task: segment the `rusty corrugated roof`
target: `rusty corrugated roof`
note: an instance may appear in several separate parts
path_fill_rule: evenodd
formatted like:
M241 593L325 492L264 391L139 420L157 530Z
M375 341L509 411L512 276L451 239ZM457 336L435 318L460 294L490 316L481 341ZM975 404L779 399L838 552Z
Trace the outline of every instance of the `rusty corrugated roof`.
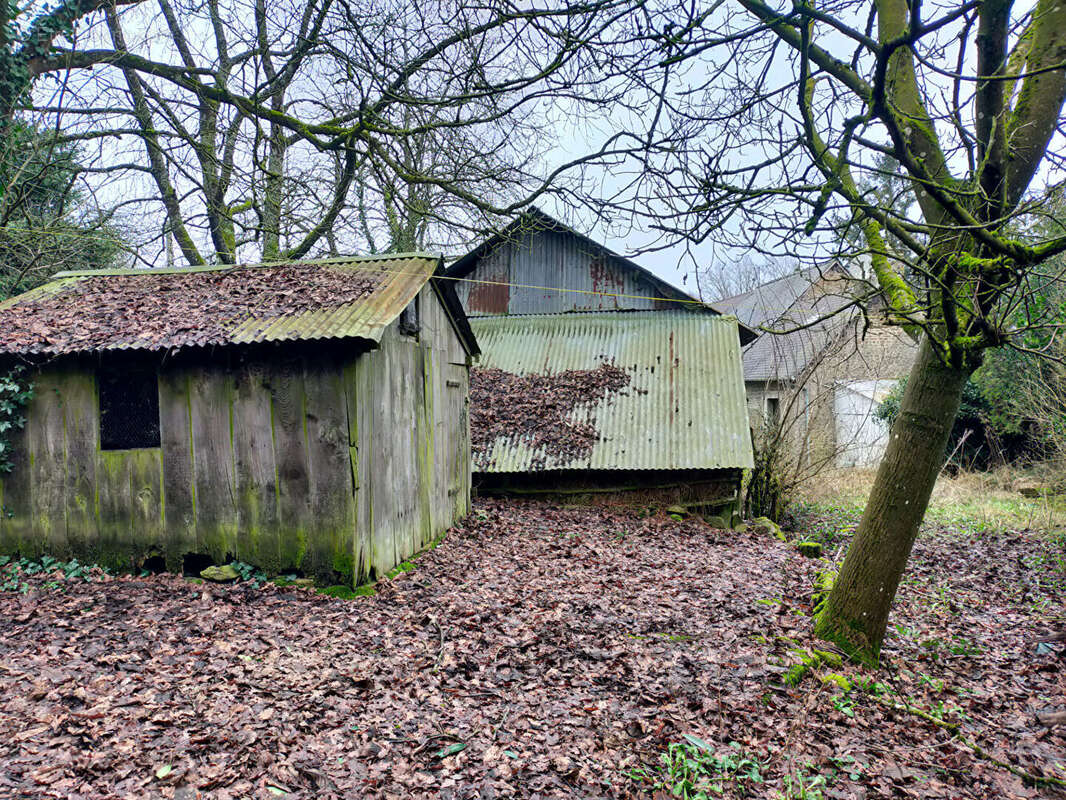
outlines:
M50 355L108 350L160 350L190 346L346 338L380 341L383 332L441 266L439 256L416 253L273 264L145 270L107 270L58 273L51 282L0 304L0 352ZM188 320L190 306L201 306L200 320Z
M483 453L474 455L474 472L513 473L538 469L653 470L751 468L753 463L736 318L679 311L636 311L579 313L475 318L470 321L483 351L478 367L493 368L520 375L561 373L567 370L592 370L607 362L628 371L632 379L625 391L605 397L592 408L573 411L575 422L594 420L599 439L587 457L562 461L549 454L535 452L528 441L500 437Z

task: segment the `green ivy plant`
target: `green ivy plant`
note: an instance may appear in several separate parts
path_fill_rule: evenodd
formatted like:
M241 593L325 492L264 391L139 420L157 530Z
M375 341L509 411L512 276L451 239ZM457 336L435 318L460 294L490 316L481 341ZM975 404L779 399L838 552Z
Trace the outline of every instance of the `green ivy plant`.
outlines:
M267 581L267 576L262 570L253 565L239 561L231 561L230 566L239 574L241 582L249 582L256 588L258 588Z
M0 377L0 473L10 473L14 467L13 457L14 451L12 439L13 433L23 428L26 420L23 413L27 404L33 395L33 386L27 376L25 366L17 365Z
M66 562L46 554L38 560L1 555L0 560L0 592L13 592L25 594L31 589L30 584L24 578L36 575L54 575L56 579L45 582L39 587L48 590L63 590L62 581L89 582L93 579L93 570L98 569L102 572L107 572L105 568L82 564L76 558Z

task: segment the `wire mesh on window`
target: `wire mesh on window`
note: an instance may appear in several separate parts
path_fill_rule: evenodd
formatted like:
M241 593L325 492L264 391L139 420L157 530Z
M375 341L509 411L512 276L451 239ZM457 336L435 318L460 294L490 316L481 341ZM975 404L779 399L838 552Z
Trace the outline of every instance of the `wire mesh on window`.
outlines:
M98 383L100 418L100 441L102 450L115 450L160 447L159 405L157 373L153 367L123 365L102 367L98 372Z

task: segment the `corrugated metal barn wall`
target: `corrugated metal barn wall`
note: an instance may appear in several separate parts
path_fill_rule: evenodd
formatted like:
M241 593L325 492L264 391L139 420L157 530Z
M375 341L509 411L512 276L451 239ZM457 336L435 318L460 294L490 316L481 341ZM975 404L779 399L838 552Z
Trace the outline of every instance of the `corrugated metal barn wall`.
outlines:
M550 375L572 370L593 370L607 362L627 371L631 385L596 402L593 406L571 412L577 422L592 419L599 438L586 457L558 459L547 453L543 469L610 470L700 470L752 468L753 460L736 324L732 318L676 311L649 313L598 313L501 317L476 321L472 324L483 349L480 368L495 368L518 375ZM500 437L486 451L474 455L474 472L513 473L536 471L537 454L523 438Z
M652 310L675 306L665 299L660 291L621 260L594 250L577 237L558 231L523 232L517 239L504 242L480 259L466 280L457 280L455 288L463 305L470 316L556 313L573 311L626 310ZM564 287L575 291L559 291L525 287ZM614 297L595 293L631 296Z

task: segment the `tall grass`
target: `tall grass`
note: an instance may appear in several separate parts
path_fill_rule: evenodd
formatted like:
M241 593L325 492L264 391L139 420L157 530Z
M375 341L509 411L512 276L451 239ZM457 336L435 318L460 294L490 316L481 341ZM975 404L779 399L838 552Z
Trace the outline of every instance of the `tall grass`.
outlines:
M1007 467L987 472L963 472L954 476L942 475L936 484L926 517L926 525L942 526L972 531L993 530L1037 530L1052 533L1066 529L1066 493L1059 493L1053 489L1061 482L1055 476L1034 468L1024 470ZM801 488L796 499L802 505L834 511L847 516L859 516L869 493L875 474L875 470L861 469L824 471L818 479ZM1021 493L1022 489L1037 490L1039 496L1027 497Z

